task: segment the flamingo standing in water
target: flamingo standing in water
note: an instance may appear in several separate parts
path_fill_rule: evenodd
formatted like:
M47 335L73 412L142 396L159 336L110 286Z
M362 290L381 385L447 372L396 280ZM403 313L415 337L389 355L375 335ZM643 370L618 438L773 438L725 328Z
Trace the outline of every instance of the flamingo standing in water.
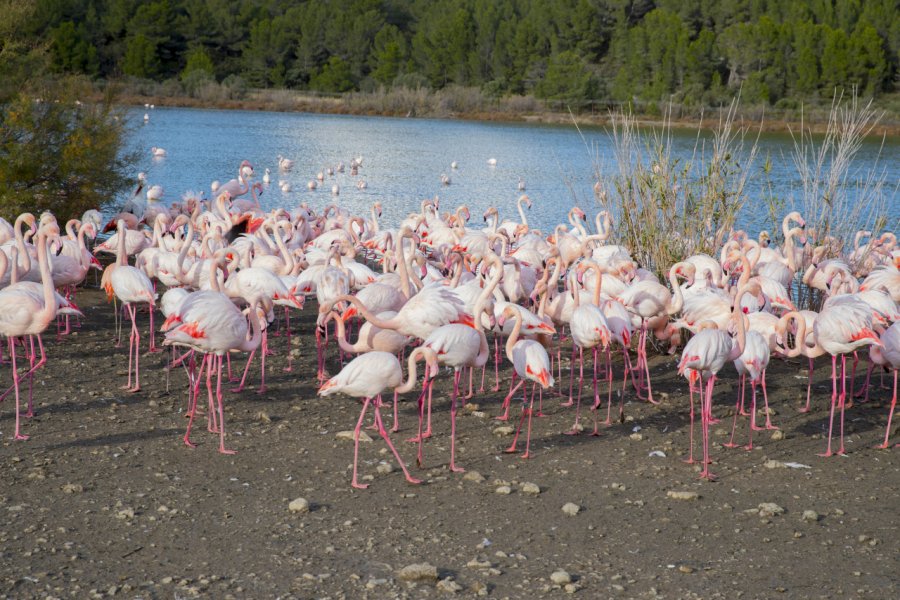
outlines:
M530 458L530 441L534 394L534 388L529 404L524 384L527 379L541 385L542 390L553 386L555 382L550 369L550 362L548 354L541 344L532 340L519 340L523 321L523 317L521 312L510 306L505 309L498 320L498 326L502 327L506 320L515 318L515 325L507 341L506 348L507 357L513 364L516 375L521 379L510 392L511 398L520 386L523 390L523 402L521 418L512 443L505 451L510 454L516 452L517 440L526 415L528 418L528 425L525 451L521 458Z
M417 484L421 481L412 477L390 439L382 421L380 413L381 394L385 389L392 388L399 393L404 393L413 389L417 378L416 371L416 363L421 358L426 359L426 379L435 376L438 369L435 353L427 348L420 347L413 351L408 358L408 380L404 383L402 377L402 367L397 357L390 353L375 351L360 355L352 360L336 375L324 383L318 390L319 396L327 396L337 393L343 393L352 397L363 397L363 406L354 431L354 458L351 484L353 488L364 489L369 485L358 483L357 475L359 436L364 418L370 404L373 404L375 425L379 433L392 451L406 478L410 483Z
M47 253L48 236L59 237L59 227L54 223L48 223L39 229L37 250L43 295L43 299L38 299L26 291L6 288L0 291L0 334L7 337L9 348L16 405L16 416L14 440L27 440L29 436L22 434L20 430L20 410L19 377L16 364L15 338L27 335L40 335L57 315L57 305Z
M154 340L153 316L157 294L153 291L153 284L144 272L127 264L126 260L125 231L125 221L118 220L118 235L119 233L117 260L115 264L107 267L110 272L106 290L108 295L114 294L123 304L129 315L132 323L129 345L128 380L123 388L130 392L140 391L139 370L140 346L140 335L136 323L136 308L133 304L147 302L149 306L150 318L150 351L156 351ZM134 365L134 386L131 382L132 364Z

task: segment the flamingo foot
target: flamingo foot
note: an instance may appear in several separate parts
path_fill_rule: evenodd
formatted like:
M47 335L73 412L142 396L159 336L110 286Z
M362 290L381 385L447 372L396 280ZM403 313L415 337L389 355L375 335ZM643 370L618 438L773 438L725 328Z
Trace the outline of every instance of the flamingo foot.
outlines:
M829 450L823 453L817 453L817 456L822 457L829 457L833 456L834 453Z
M237 453L237 451L229 449L227 449L222 446L220 446L219 451L222 454L229 455L233 455Z
M158 353L163 352L163 349L158 347L153 347L148 349L147 353L150 354Z
M573 436L578 435L583 432L576 427L571 428L573 429L563 432L564 436L565 435Z
M524 459L530 459L532 456L530 452L531 451L527 451L519 458Z
M413 437L406 440L407 442L412 443L418 443L427 439L431 437L431 432L423 432L421 436L417 435Z
M766 431L767 430L780 430L780 427L776 426L769 422L767 422L765 426Z
M801 407L803 408L799 408L798 411L800 413L806 413L810 411L811 409L808 407Z
M535 416L541 418L543 418L549 416L544 413L539 411L535 413Z
M726 443L722 444L723 447L728 448L735 448L739 446L740 445L732 442L728 442L730 443Z
M367 489L369 486L369 484L361 484L357 482L353 481L355 482L351 482L352 487L358 489Z
M451 464L449 468L450 471L456 473L463 473L467 470L465 469L457 466L453 464Z
M498 385L496 385L491 388L491 391L496 392L500 390L500 386Z
M753 448L752 442L742 447L748 451L752 451L754 447Z
M686 459L682 459L682 463L683 462L687 464L694 464L698 461L696 461L692 458L690 457Z
M191 448L195 448L198 446L192 442L190 440L186 435L183 439L185 445Z
M285 367L284 369L283 367L283 372L292 372L292 367Z
M705 479L711 482L717 481L718 476L706 469L700 473L700 478Z
M560 403L560 407L569 407L574 405L574 400L570 398L568 401Z
M412 484L416 485L422 483L422 481L413 477L407 474L406 479L410 484Z
M504 450L504 453L511 454L517 453L517 449L515 445L512 445Z
M17 433L14 435L14 439L19 441L23 441L28 440L30 436L23 434Z
M505 415L502 415L495 417L495 420L502 421L506 421L509 419L508 414L503 414Z
M763 431L767 429L767 428L763 426L753 425L751 423L751 429L754 431Z
M22 415L23 416L26 418L31 418L35 415L34 414L33 410L29 410Z
M257 391L256 393L258 394L262 394L266 393L268 389L267 386L261 386Z

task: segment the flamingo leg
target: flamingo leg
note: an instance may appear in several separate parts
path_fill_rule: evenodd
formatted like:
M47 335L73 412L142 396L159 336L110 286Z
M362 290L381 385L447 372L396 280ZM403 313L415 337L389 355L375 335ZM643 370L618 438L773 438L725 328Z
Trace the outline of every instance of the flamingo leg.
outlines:
M500 355L499 348L499 334L495 332L494 336L495 356L495 385L492 389L493 392L499 391L500 387L499 372Z
M710 471L709 467L711 460L709 457L709 428L711 411L712 395L716 378L714 374L711 374L707 381L706 400L701 405L701 417L703 433L703 469L699 476L712 482L717 477Z
M685 461L686 463L691 464L695 462L693 458L694 420L695 422L694 399L694 394L693 375L689 379L690 414L689 447L689 457ZM701 404L702 402L702 391L703 387L702 376L697 372L697 381L699 382L699 386L701 397Z
M570 360L570 369L569 367L570 375L569 398L567 401L560 404L561 407L568 407L574 404L573 394L574 378L575 359L576 351L579 349L576 345L573 340L571 357Z
M220 437L219 452L223 454L230 455L235 454L236 450L226 449L224 444L225 434L224 420L223 397L221 386L222 368L223 359L221 355L213 359L217 364L217 370L216 397L218 405L219 425L219 435Z
M256 352L255 349L251 351L246 363L243 375L238 386L230 390L233 392L238 392L242 391L245 385L249 370Z
M190 435L196 411L196 406L199 393L199 386L203 370L209 356L204 355L200 364L199 370L196 374L194 381L189 381L189 390L193 390L189 395L189 408L188 413L189 419L186 431L183 440L186 445L192 448L197 446L190 441Z
M289 308L284 306L285 324L286 349L288 364L283 370L286 372L292 372L292 356L290 318Z
M831 445L835 407L838 395L837 390L837 357L835 354L832 358L832 373L833 391L831 401L831 405L829 421L828 441L825 453L818 455L824 457L828 457L832 456Z
M738 416L742 414L741 409L743 404L745 387L745 374L741 374L738 386L736 400L733 422L732 430L729 442L722 445L725 447L730 448L734 448L738 445L734 441Z
M391 441L387 431L385 428L380 415L381 396L379 394L374 403L374 412L376 425L380 434L394 455L408 482L414 484L420 484L421 480L412 477L396 449Z
M770 413L768 404L766 384L766 372L767 371L763 370L761 379L761 383L763 394L764 400L764 404L766 411L766 420L765 429L770 430L775 430L780 429L771 423Z
M578 346L579 358L579 369L578 392L576 404L576 410L575 421L571 429L564 434L569 435L576 435L581 432L578 430L580 411L580 403L582 394L584 374L583 361L583 348ZM596 386L596 377L594 382Z
M15 431L13 439L23 441L29 439L28 435L21 434L20 429L20 408L19 385L19 377L17 372L15 352L14 337L9 337L9 349L10 355L14 389L16 406Z
M155 353L160 352L163 350L157 346L155 340L154 317L154 306L150 304L148 309L150 316L150 327L149 331L150 339L149 349L148 352Z
M841 370L842 388L839 400L841 412L840 417L840 446L837 454L842 455L846 454L844 443L845 415L845 411L847 407L847 396L846 373L846 355L842 355L842 366ZM851 378L851 388L853 383Z
M813 377L814 363L814 359L810 357L808 360L809 361L808 374L807 397L805 407L798 409L798 412L805 413L810 410L811 394L811 386Z
M523 378L516 386L516 391L521 385L523 393L523 401L520 421L517 427L512 444L503 452L508 453L514 453L518 450L516 449L518 437L527 414L527 392L525 384L526 380Z
M456 369L454 375L454 388L451 400L450 415L451 413L451 454L449 467L451 472L465 472L464 468L456 466L455 461L455 448L456 426L456 414L457 416L456 402L459 395L459 381L462 373L460 369Z
M523 411L527 413L528 420L525 451L521 457L523 459L528 459L531 457L530 450L530 440L532 428L533 400L534 401L535 388L539 387L537 383L533 383L532 391L527 409L523 404ZM542 391L542 387L538 388ZM524 392L524 386L523 388L523 394Z
M370 397L365 397L358 421L354 431L354 454L352 478L351 484L353 488L364 489L368 488L368 484L359 484L357 478L357 473L359 442L360 432L365 414L371 401Z
M399 432L399 394L395 389L394 393L393 406L393 422L392 427L390 431L394 433Z
M892 419L897 402L897 394L898 370L894 369L894 387L892 400L889 412L884 441L877 447L883 449L887 448L891 429L891 425Z
M749 451L753 449L752 438L753 431L756 430L763 429L756 427L755 420L757 409L757 405L756 401L757 395L757 382L751 378L752 394L752 401L751 408L752 412L751 417L749 431L749 439L748 443L744 448Z
M504 400L501 408L504 409L504 413L494 419L504 421L508 420L510 406L512 398L515 392L518 388L518 385L514 385L517 377L517 373L514 369L511 380L511 386L510 391Z
M267 391L267 387L265 383L265 379L266 367L265 362L266 356L269 351L268 349L267 330L263 330L260 355L261 361L261 384L257 390L257 394L262 394ZM257 318L256 315L251 315L251 318Z

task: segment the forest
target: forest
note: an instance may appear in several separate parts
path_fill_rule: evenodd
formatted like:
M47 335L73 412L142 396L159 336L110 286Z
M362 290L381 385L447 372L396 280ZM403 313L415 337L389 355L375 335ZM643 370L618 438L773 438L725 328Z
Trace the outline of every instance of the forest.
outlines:
M97 81L148 80L177 83L187 93L210 81L237 88L284 88L332 93L405 87L438 90L452 85L476 87L491 97L525 95L574 103L597 100L615 103L673 101L689 106L716 106L728 101L739 89L743 103L785 108L830 103L836 89L856 89L861 96L874 97L896 91L900 61L900 10L895 0L311 0L38 0L24 34L48 44L53 69L64 74L84 74Z

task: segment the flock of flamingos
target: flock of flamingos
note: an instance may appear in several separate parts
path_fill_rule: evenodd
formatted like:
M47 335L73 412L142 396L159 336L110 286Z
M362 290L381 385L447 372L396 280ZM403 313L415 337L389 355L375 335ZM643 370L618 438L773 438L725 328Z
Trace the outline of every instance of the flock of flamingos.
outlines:
M810 410L814 359L826 353L832 360L832 387L826 456L843 453L844 414L855 396L869 396L869 379L875 366L894 373L894 390L882 449L888 446L900 364L900 253L894 233L858 232L853 252L840 254L824 239L815 248L802 216L794 211L782 220L783 246L777 247L765 232L757 239L733 232L716 257L698 253L670 266L667 285L635 262L627 248L609 243L614 225L605 211L595 216L596 233L588 232L586 214L576 206L550 235L528 227L525 211L532 203L524 194L518 199L519 221L502 220L494 207L483 214L488 227L472 226L466 206L442 214L438 201L423 201L420 209L389 230L380 223L381 205L376 201L367 219L331 204L319 215L307 205L265 212L260 208L252 165L244 160L235 179L216 187L214 202L190 195L167 207L157 185L146 189L144 177L127 205L105 225L116 233L102 243L92 244L104 220L96 210L61 226L52 215L21 214L12 225L0 218L0 331L6 338L13 382L0 398L15 394L15 440L28 439L21 432L20 383L28 381L27 417L32 415L32 381L47 359L41 335L54 320L61 335L69 332L69 318L81 316L73 297L102 252L117 256L103 271L101 285L130 320L127 390L140 391L141 334L136 317L147 306L150 323L148 351L157 353L154 312L162 311L163 346L172 346L168 369L181 365L187 373L189 420L183 442L189 446L195 415L206 413L208 430L219 435L219 451L226 454L222 372L242 390L256 355L261 363L259 391L264 391L269 329L287 337L288 367L291 371L290 315L314 294L318 309L315 332L319 395L345 394L363 400L356 426L352 486L363 488L357 476L359 434L371 407L375 428L391 449L409 482L416 483L392 442L381 413L383 393L394 392L392 433L398 431L398 395L419 388L418 459L422 459L422 441L431 435L432 386L442 367L452 368L450 471L462 471L454 459L457 404L484 391L491 370L497 392L502 350L514 369L499 419L508 420L512 401L521 396L521 412L509 452L516 452L524 424L524 455L529 457L533 414L540 417L544 391L555 386L575 415L570 435L582 432L582 396L586 369L593 391L588 404L596 435L605 401L605 424L613 423L614 388L618 396L618 419L622 419L626 394L654 404L647 349L651 336L671 353L682 351L677 372L688 380L690 389L691 447L687 461L694 462L695 394L698 398L702 442L701 477L711 479L709 441L714 385L724 365L732 362L740 378L729 444L733 447L738 420L748 416L750 449L754 430L771 428L765 373L771 358L808 357L810 382L804 411ZM865 388L847 388L847 355L853 353L853 372L863 349L869 349ZM242 377L232 377L230 355L236 352L250 353ZM795 304L798 292L821 301L820 311L798 310ZM325 370L327 353L338 352L343 369L332 377ZM838 448L831 448L836 412L840 413ZM204 378L209 403L197 408ZM279 157L279 169L290 170L290 161ZM744 398L747 381L753 390L749 401Z

